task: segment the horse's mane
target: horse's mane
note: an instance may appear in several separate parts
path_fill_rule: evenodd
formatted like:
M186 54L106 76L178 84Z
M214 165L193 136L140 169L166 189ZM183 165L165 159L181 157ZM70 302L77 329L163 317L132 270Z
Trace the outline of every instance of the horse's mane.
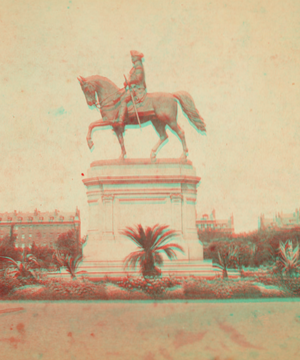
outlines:
M115 91L120 90L115 83L108 79L108 78L98 75L93 75L86 78L86 80L87 82L97 84L103 88L110 88Z

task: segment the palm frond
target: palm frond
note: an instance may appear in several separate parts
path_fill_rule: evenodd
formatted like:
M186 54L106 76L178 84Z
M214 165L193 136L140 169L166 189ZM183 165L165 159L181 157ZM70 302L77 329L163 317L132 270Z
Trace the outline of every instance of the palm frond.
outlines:
M184 249L178 244L172 243L168 243L170 244L166 244L159 247L154 250L156 251L160 251L160 250L164 251L167 248L173 248L179 250L183 253L184 253Z
M155 252L154 255L154 262L159 265L163 264L163 259L160 253L159 252Z
M145 254L146 253L142 250L140 250L135 252L134 252L130 254L125 258L124 263L124 268L128 268L135 269L136 267L137 262L141 261L141 260Z
M4 259L4 260L9 262L16 267L19 268L20 264L20 261L17 261L9 257L0 256L0 258Z
M37 258L31 254L29 254L26 256L26 260L31 263L33 263L38 266L40 266L39 262Z
M224 268L225 266L224 260L223 259L220 254L220 251L218 251L218 256L219 262L221 267Z
M76 258L75 257L74 264L74 265L76 269L82 260L83 258L83 256L79 254Z
M120 234L129 238L134 241L135 244L140 247L143 247L143 242L140 237L140 235L135 229L128 227L127 228L121 231L120 230Z
M56 250L52 257L54 261L55 260L58 261L58 262L61 267L65 266L65 260Z
M178 237L179 236L178 232L172 229L168 230L169 231L164 230L160 235L155 242L156 247L157 246L162 244L168 241L172 238Z
M282 273L286 274L288 273L292 274L299 271L300 264L299 259L299 248L298 244L293 250L293 245L291 240L288 240L286 243L280 242L278 252L278 258L277 265L282 272Z
M144 241L145 239L145 232L143 226L140 224L137 225L137 230L141 240Z
M153 247L156 243L158 239L159 239L161 235L168 227L168 225L160 225L156 224L152 229L152 243L151 247Z
M177 258L175 251L171 248L168 248L168 247L164 249L164 251L170 260L172 260L176 258Z
M153 242L153 235L155 228L159 225L157 224L152 227L147 226L145 232L145 238L148 239L152 239Z

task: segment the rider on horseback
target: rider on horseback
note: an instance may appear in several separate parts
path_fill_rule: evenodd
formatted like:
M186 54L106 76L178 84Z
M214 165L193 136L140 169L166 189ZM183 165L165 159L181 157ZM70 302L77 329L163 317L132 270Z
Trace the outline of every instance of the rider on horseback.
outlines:
M131 86L134 92L134 100L136 104L141 102L145 100L146 94L146 90L145 75L144 68L142 62L143 54L134 50L130 52L133 65L133 67L130 71L128 81L128 85ZM127 105L130 100L131 102L131 97L129 89L121 96L121 103L117 119L113 122L118 123L124 123L126 116L128 112ZM125 89L127 85L125 81L124 85Z

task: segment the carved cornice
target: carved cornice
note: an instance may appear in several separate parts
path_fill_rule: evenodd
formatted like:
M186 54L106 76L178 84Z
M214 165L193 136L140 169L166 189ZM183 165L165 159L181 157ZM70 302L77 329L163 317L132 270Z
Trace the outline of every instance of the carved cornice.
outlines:
M165 183L181 183L198 184L201 178L196 176L172 175L166 175L152 176L108 176L94 177L86 179L82 179L85 186L92 186L106 184L133 184L144 183L142 184L148 183L152 184Z

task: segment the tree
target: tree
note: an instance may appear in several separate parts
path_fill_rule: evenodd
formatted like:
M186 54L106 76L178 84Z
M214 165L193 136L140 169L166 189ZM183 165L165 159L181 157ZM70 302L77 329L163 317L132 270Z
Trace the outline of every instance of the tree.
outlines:
M156 225L152 227L147 227L144 229L139 223L134 230L134 228L128 227L120 233L122 234L130 239L138 246L138 250L128 255L124 261L124 267L135 269L137 264L139 264L142 273L144 277L152 277L159 276L162 272L154 265L163 265L163 260L162 253L165 253L170 260L176 259L175 249L184 252L183 248L179 245L174 243L167 243L173 238L177 236L177 232L173 230L169 229L169 227L165 225Z
M37 246L34 241L32 244L32 246L30 251L32 255L33 255L38 259L41 266L42 267L48 269L55 264L55 265L59 265L58 264L53 262L53 255L55 251L55 250L47 245L43 246Z
M245 241L240 241L236 243L237 252L236 250L236 252L233 261L236 265L240 272L240 276L244 278L243 267L247 267L251 263L253 256L253 252L254 248L250 245L244 242Z
M15 235L13 230L14 228L14 224L12 224L11 227L10 234L5 236L1 242L0 245L0 256L7 257L9 257L15 260L20 260L21 256L20 252L18 250L15 245L16 239L16 235ZM5 261L2 258L1 262Z
M71 257L76 257L76 256L78 252L78 240L77 235L75 229L72 229L67 232L60 234L58 238L56 243L56 247L59 253L59 254L68 255L73 256Z

